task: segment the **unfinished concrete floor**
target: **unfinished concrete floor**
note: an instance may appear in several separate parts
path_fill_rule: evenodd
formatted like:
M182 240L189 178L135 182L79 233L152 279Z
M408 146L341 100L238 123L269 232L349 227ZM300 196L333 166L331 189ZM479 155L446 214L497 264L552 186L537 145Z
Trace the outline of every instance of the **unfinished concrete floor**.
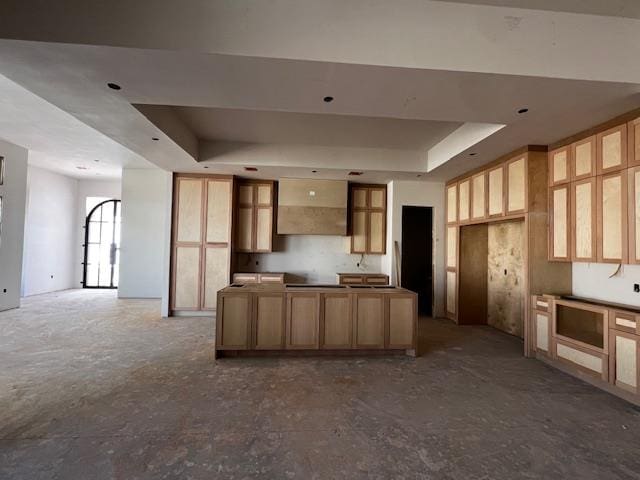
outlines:
M536 361L523 359L521 341L486 327L456 327L445 321L421 320L421 358L274 358L213 360L213 321L208 318L160 319L157 301L117 300L114 292L73 291L27 298L20 309L0 314L0 479L241 479L245 478L356 479L363 478L504 479L636 479L640 477L640 412L636 407Z

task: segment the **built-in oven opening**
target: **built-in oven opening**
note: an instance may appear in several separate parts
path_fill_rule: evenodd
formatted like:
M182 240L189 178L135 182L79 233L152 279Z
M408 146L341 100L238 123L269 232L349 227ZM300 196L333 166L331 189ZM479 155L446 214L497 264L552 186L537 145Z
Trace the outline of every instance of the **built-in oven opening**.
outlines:
M588 344L601 349L604 348L604 317L602 313L559 304L556 307L556 334Z

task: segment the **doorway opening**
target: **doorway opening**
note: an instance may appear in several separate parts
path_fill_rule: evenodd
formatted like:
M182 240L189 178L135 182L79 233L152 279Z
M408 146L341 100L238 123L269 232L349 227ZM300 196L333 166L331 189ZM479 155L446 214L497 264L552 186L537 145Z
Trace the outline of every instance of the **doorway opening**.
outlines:
M121 220L121 200L107 200L99 203L90 211L86 218L85 229L83 276L83 288L109 288L114 289L118 287Z
M420 315L432 316L433 312L433 211L432 207L403 206L402 213L401 286L418 293L418 311Z

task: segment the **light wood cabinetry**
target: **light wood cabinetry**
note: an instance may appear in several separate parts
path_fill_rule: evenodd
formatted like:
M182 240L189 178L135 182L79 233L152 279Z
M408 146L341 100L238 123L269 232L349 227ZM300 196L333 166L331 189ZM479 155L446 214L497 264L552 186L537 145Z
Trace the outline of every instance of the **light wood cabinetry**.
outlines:
M236 228L235 252L272 252L274 198L274 182L270 181L246 180L238 180L237 185Z
M629 193L628 204L628 218L629 240L628 244L629 256L629 263L634 264L640 264L640 167L633 167L628 170L628 189Z
M385 336L387 340L385 347L392 349L412 349L416 330L417 308L416 300L414 295L396 295L387 297L387 307L388 329Z
M572 151L570 146L566 146L549 152L549 186L554 186L566 183L570 181L572 176L571 173L571 153Z
M458 221L457 200L457 183L455 183L446 187L446 198L447 220L447 224L454 224Z
M627 188L628 174L625 170L612 173L597 177L597 210L598 262L605 263L627 263L628 257L628 219L627 212L628 192Z
M174 195L172 235L170 310L178 311L214 310L216 306L216 292L229 284L231 255L231 230L233 179L228 177L179 174L174 177Z
M591 177L583 180L579 180L571 183L571 228L569 237L571 241L571 260L577 262L595 262L597 259L597 220L596 216L597 208L597 182L595 177Z
M640 393L639 387L640 383L640 336L622 331L612 330L609 338L610 344L610 363L609 367L610 371L610 382L617 387L634 394Z
M380 254L386 254L386 186L374 185L353 185L351 187L351 253Z
M320 306L320 293L286 293L287 305L286 338L286 348L291 349L315 349L319 348L319 328Z
M267 272L262 272L258 273L233 273L233 283L236 284L250 284L248 283L257 284L261 283L266 284L281 284L285 283L285 273Z
M507 215L525 213L528 199L527 196L527 160L526 155L512 159L506 163L507 179L507 206L506 211Z
M578 180L595 176L597 171L596 158L596 137L593 135L582 140L575 142L571 145L571 152L570 157L571 167L570 172L572 181Z
M464 223L470 221L471 209L471 179L463 179L458 184L458 218L460 223Z
M627 124L625 123L596 134L597 162L597 173L600 175L621 170L627 167Z
M321 296L320 346L323 349L350 349L352 345L352 310L351 295L344 293L326 293Z
M504 165L499 165L499 166L488 170L488 214L489 218L492 218L504 216L505 212L505 184Z
M567 184L552 187L549 191L550 199L550 226L549 224L551 242L549 248L549 259L554 260L569 261L570 259L570 203L570 186Z
M354 341L354 348L362 348L371 349L384 348L385 344L385 317L384 298L382 294L360 294L355 297L353 319L354 317L354 331L353 335Z
M472 177L471 192L471 219L475 221L485 219L487 216L487 176L486 172L482 172Z
M636 118L628 123L627 129L628 133L628 167L640 166L640 118Z
M216 333L217 349L222 349L245 350L249 348L251 341L252 297L248 295L232 293L220 294L218 298Z
M284 296L278 293L260 293L255 294L253 301L254 303L253 348L259 350L263 349L272 350L276 350L284 348L285 331L285 300Z
M337 273L337 280L339 285L389 285L389 278L386 274L372 273Z

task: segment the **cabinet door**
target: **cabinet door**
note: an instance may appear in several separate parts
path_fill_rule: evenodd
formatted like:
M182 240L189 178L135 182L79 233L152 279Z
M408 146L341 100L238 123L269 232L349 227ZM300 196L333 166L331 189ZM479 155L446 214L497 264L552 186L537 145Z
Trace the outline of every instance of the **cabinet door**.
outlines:
M457 184L447 186L446 192L447 190L446 197L447 219L447 223L450 224L456 223L458 221L457 202Z
M570 261L570 232L569 228L570 222L570 204L569 185L564 184L550 189L550 226L549 231L550 237L549 256L549 260L554 261Z
M230 254L230 249L226 246L207 246L204 250L205 259L204 264L204 277L202 294L203 298L203 310L215 310L216 306L217 292L227 286L229 282Z
M255 223L255 245L252 251L259 252L272 252L272 237L273 229L272 231L273 221L272 215L273 207L266 207L260 206L255 209L256 222Z
M261 206L272 206L273 202L273 188L271 184L257 184L255 193L256 197L256 205Z
M386 230L385 225L385 216L383 211L369 211L368 232L368 253L375 254L384 254L386 250L385 233Z
M238 207L237 212L237 223L236 246L236 251L241 252L248 252L252 251L253 235L253 230L254 226L253 221L253 207Z
M317 349L319 346L319 294L311 293L295 293L287 295L286 347L289 349Z
M486 184L487 180L486 173L483 172L472 177L472 181L471 192L472 196L471 209L471 216L472 220L486 219L487 205Z
M527 192L526 183L527 179L526 170L526 157L518 157L507 162L506 166L507 174L507 215L522 213L526 212Z
M320 347L326 349L348 349L352 347L352 333L353 329L352 320L352 313L351 296L348 294L324 294L322 297L321 320L321 338Z
M402 296L393 294L388 296L388 330L386 347L392 349L410 349L415 347L415 337L417 314L416 297L413 295Z
M488 215L490 218L503 216L505 212L505 197L504 192L505 190L504 185L505 181L504 168L502 165L493 169L488 172Z
M230 239L231 217L231 189L232 185L230 180L207 180L207 198L206 221L206 243L222 243L227 244Z
M618 331L611 330L609 338L610 366L610 380L615 386L635 394L640 393L639 387L640 379L640 336Z
M351 253L366 253L367 243L367 211L363 210L353 210L352 217L352 226L351 249Z
M629 215L629 263L634 264L640 264L640 167L635 167L628 170L629 175L628 182L629 197L628 201Z
M549 152L549 186L553 186L568 183L571 177L571 161L570 163L571 150L571 146L565 146Z
M627 167L627 124L623 124L610 129L604 132L600 133L596 136L597 146L597 171L598 175L621 170Z
M470 186L471 182L470 179L462 180L458 185L458 217L460 222L467 222L470 218L470 203L471 197Z
M550 315L549 313L532 310L532 318L534 319L535 339L535 351L549 355L551 339L551 330Z
M455 319L457 310L457 272L453 271L446 271L446 309L447 317L451 319Z
M355 307L354 320L354 341L356 348L384 348L385 340L385 319L384 296L381 294L356 294L354 303Z
M598 197L597 211L598 231L598 262L605 263L628 263L628 220L627 213L628 193L627 186L628 174L625 170L597 177Z
M628 123L627 129L628 133L628 166L640 166L640 117Z
M446 245L447 249L447 256L446 267L455 269L457 265L457 258L458 252L457 247L458 227L454 226L452 227L447 227L447 241Z
M596 175L597 168L596 163L596 136L591 136L587 138L574 143L571 146L571 176L572 180L577 180L592 177Z
M369 207L373 209L386 209L386 188L382 188L370 187L369 190Z
M572 244L571 251L571 257L573 262L593 262L597 261L597 242L596 238L597 226L597 217L596 213L597 209L597 182L595 176L584 180L580 180L571 184L571 229L572 235L570 235Z
M285 325L285 301L284 294L271 294L259 293L255 295L254 304L254 344L256 349L280 349L284 348Z
M184 178L177 179L177 213L176 218L177 226L175 240L178 242L184 242L201 243L201 235L202 212L204 195L203 188L203 183L202 179Z
M173 274L173 281L172 310L199 310L200 306L200 288L201 246L177 246L174 251Z
M367 195L367 188L356 188L358 187L352 189L352 207L357 208L367 208L368 204Z
M234 294L223 294L219 295L216 319L216 346L220 349L234 349L239 350L248 349L250 345L251 323L251 294Z

